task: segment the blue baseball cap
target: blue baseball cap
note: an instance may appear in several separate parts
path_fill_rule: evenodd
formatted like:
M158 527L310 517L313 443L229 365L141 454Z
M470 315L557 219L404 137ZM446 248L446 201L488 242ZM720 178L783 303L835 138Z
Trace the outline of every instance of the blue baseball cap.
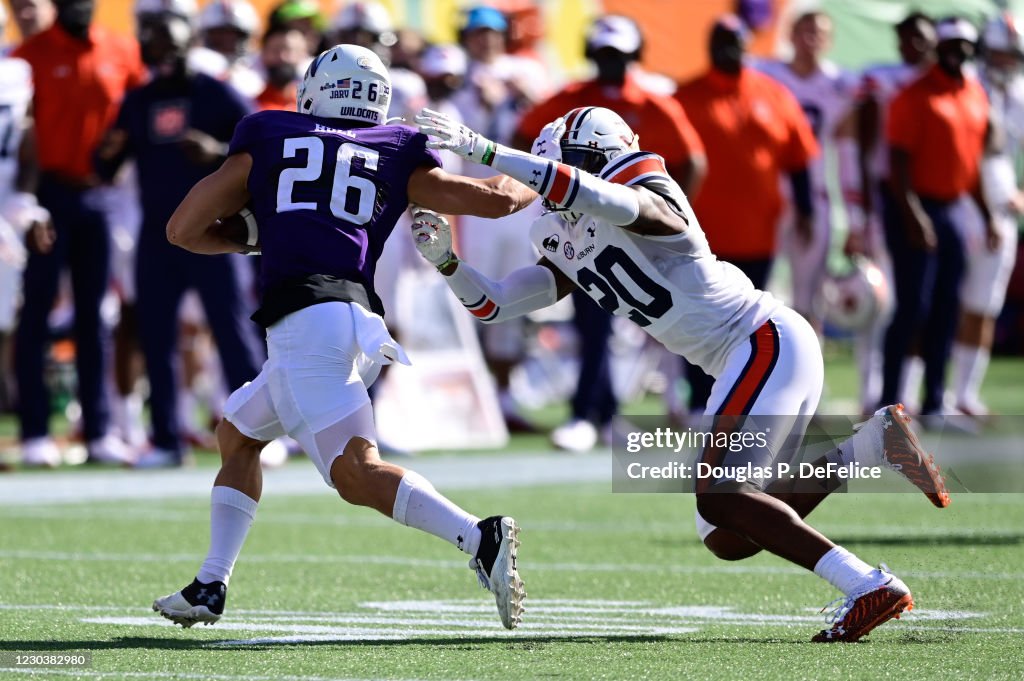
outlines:
M503 32L507 30L508 24L504 15L498 10L492 7L483 6L479 6L471 9L467 14L463 30L469 31L483 28Z

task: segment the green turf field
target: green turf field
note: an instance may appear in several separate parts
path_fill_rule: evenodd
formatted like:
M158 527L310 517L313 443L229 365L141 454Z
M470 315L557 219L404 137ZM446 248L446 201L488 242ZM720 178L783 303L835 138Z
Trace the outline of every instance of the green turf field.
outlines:
M430 469L455 500L476 512L516 514L523 527L520 566L529 594L525 623L511 634L501 628L492 602L454 548L362 509L348 507L315 486L314 469L302 461L270 476L258 519L232 580L226 617L214 627L181 630L149 611L151 600L190 581L205 551L207 502L204 496L181 498L156 475L139 478L156 498L56 503L7 489L0 513L0 628L0 651L92 652L91 668L40 673L39 678L270 679L377 678L780 678L1019 678L1024 667L1024 568L1024 499L1018 495L962 495L941 512L919 494L836 495L811 518L820 528L869 561L886 561L914 590L918 608L857 644L825 646L807 642L822 620L817 610L836 595L826 583L767 554L734 565L715 561L693 535L693 498L679 495L612 495L602 482L550 485L532 483L521 474L510 485L470 491L470 483ZM69 483L68 498L131 474L103 472L54 473L48 494ZM535 478L544 478L544 465L564 476L565 456L523 455ZM602 470L607 457L595 454L569 462L584 478ZM308 492L273 494L282 477L311 480ZM494 455L495 476L515 462L515 454ZM181 472L203 488L210 471ZM3 678L23 678L8 662ZM437 458L420 464L434 468L448 461ZM492 465L482 457L469 457L473 465Z
M915 611L878 629L862 644L825 646L807 642L823 624L822 606L838 595L823 581L770 555L730 564L715 560L694 536L692 496L611 494L608 452L575 457L549 452L541 436L515 438L507 451L456 456L435 454L406 461L471 512L514 514L523 526L520 565L529 595L523 626L513 633L502 629L492 601L454 548L365 510L345 506L324 487L309 462L298 461L270 473L256 524L231 582L226 617L214 627L177 628L150 611L152 599L180 588L192 578L206 550L209 485L216 465L213 455L201 455L194 469L148 473L81 467L0 475L0 657L0 678L295 680L391 678L468 679L598 678L733 679L1020 679L1024 669L1024 497L1020 494L955 494L952 507L937 511L918 493L836 495L810 517L813 524L869 562L884 562L911 586L918 604ZM1021 414L1024 361L999 359L990 372L984 399L1004 414ZM12 653L92 653L89 668L31 669L13 667ZM849 360L838 354L827 361L832 396L848 393L853 375ZM628 413L654 413L659 403L651 399L626 407ZM944 440L955 451L971 453L972 438ZM555 409L537 415L554 426L562 415ZM1008 440L1004 422L993 437Z

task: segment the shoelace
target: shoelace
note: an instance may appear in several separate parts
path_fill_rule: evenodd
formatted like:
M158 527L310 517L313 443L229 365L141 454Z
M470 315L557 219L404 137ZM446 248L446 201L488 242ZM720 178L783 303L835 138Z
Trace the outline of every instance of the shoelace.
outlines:
M834 608L826 614L825 619L826 623L830 625L840 622L853 607L857 600L864 595L879 588L888 584L892 577L886 564L880 563L876 569L883 575L888 575L890 580L882 584L877 584L855 592L849 596L842 596L835 599L826 604L819 612L819 614L824 613L836 604L841 602L842 604Z
M491 590L489 579L484 570L482 565L479 560L474 558L470 561L469 566L475 570L478 581L481 587L489 591Z

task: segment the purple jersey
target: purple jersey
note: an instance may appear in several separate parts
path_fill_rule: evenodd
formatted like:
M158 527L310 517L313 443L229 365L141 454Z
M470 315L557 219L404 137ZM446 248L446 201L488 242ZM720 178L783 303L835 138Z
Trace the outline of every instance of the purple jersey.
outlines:
M254 319L266 327L297 309L328 300L354 301L380 314L384 312L373 288L376 263L396 222L408 206L407 185L410 176L419 166L442 166L437 153L425 147L426 137L405 125L354 127L346 120L321 118L287 111L264 111L245 117L236 127L228 154L249 153L253 160L248 182L252 208L261 232L263 301Z

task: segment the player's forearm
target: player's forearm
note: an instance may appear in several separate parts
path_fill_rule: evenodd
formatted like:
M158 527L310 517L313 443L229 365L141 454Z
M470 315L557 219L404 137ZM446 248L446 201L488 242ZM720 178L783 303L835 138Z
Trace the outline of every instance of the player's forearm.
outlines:
M524 184L560 207L604 219L615 225L629 225L639 217L640 207L639 200L635 191L624 186L611 183L573 167L499 145L495 145L494 154L484 158L488 165Z
M486 277L464 262L442 269L445 280L468 311L484 323L494 323L521 316L554 304L557 300L557 289L554 275L548 268L537 265L517 269L499 283Z

